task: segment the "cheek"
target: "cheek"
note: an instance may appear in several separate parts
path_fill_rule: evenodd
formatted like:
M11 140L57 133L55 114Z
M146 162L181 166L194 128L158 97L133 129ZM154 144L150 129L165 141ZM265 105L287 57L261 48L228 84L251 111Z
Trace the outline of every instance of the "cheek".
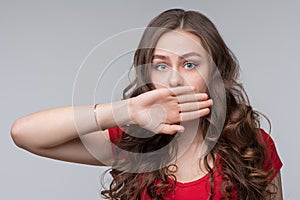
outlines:
M197 82L197 86L195 86L197 90L195 91L199 92L204 93L207 91L207 87L205 82L203 81L201 82Z
M209 71L210 71L208 66L206 65L204 66L198 70L197 69L197 74L194 74L193 85L194 83L196 87L198 92L207 92L208 88L207 90L207 84L209 75Z
M187 84L195 87L196 88L196 92L206 92L207 90L207 86L205 81L203 77L198 74L197 75L191 76L186 78L187 82Z
M157 88L162 88L167 84L163 81L167 79L165 77L164 79L160 73L150 72L150 79L151 83L155 86L155 88L159 89Z

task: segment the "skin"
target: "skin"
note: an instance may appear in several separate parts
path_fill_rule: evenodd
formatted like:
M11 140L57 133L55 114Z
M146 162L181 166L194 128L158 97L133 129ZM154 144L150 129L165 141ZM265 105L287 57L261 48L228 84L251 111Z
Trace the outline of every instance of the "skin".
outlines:
M151 67L151 79L157 89L158 88L165 87L170 88L185 85L189 85L194 87L196 92L206 92L206 88L205 79L207 78L209 69L208 65L207 56L206 52L202 46L199 38L196 36L188 32L177 30L179 31L172 31L164 34L159 40L157 44L156 48L154 52L153 67Z
M129 99L100 105L96 107L95 113L98 124L95 124L94 114L92 105L79 106L74 107L70 106L56 108L40 111L21 117L14 122L11 129L11 135L16 145L28 151L41 156L64 161L93 165L103 166L111 164L113 157L107 128L128 124L137 124L156 133L171 134L181 131L181 134L188 134L189 123L210 113L209 107L214 103L207 97L205 82L209 70L204 51L198 38L192 34L180 30L178 33L172 32L164 34L158 42L155 52L156 58L152 61L157 67L151 69L151 75L152 81L157 89L150 91ZM176 162L178 169L175 175L179 182L189 182L200 178L208 173L199 169L198 162L197 152L201 143L201 137L199 137L184 153ZM278 173L273 182L281 190L280 173ZM282 195L280 191L277 198L282 200ZM189 53L196 52L202 56L194 55ZM198 62L197 68L192 63ZM197 135L202 135L201 130ZM117 116L115 113L116 109L118 112Z

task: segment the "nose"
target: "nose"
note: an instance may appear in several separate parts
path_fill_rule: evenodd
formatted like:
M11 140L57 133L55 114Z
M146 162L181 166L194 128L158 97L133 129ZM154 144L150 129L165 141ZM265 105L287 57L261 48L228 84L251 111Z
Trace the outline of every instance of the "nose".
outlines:
M173 69L173 70L170 71L169 78L169 83L170 87L174 87L181 86L184 84L184 80L183 78L178 71Z

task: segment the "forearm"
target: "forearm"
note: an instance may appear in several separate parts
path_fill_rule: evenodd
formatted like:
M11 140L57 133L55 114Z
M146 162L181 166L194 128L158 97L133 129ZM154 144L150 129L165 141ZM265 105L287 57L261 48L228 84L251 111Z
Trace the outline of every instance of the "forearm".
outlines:
M114 102L106 104L101 104L97 106L95 110L96 112L96 120L98 124L98 126L100 130L104 130L111 127L120 126L126 124L130 124L134 123L133 120L133 115L132 110L131 112L133 106L132 103L133 98L131 99L130 99L119 101Z
M70 106L50 109L41 111L27 115L16 120L12 126L11 133L13 139L17 145L25 149L36 148L51 148L65 143L78 137L92 132L99 131L99 127L100 126L102 130L118 125L121 123L127 123L130 121L130 117L126 115L127 100L126 100L106 104L102 104L98 106L95 114L93 110L93 105L79 106ZM95 117L96 115L99 126L96 123ZM118 111L118 114L114 113Z

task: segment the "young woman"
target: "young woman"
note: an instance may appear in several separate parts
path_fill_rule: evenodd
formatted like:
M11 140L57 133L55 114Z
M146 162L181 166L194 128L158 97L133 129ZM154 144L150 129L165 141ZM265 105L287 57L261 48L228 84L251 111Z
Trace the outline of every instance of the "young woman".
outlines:
M134 65L136 72L136 78L124 91L124 100L106 104L56 108L42 111L28 115L16 120L11 129L12 138L18 146L38 155L66 161L95 165L110 165L113 180L108 189L101 192L109 199L282 199L280 171L282 165L271 137L260 127L258 112L253 110L243 89L242 85L238 82L239 66L237 61L222 39L212 22L199 12L173 9L164 12L153 19L146 28L134 57Z

